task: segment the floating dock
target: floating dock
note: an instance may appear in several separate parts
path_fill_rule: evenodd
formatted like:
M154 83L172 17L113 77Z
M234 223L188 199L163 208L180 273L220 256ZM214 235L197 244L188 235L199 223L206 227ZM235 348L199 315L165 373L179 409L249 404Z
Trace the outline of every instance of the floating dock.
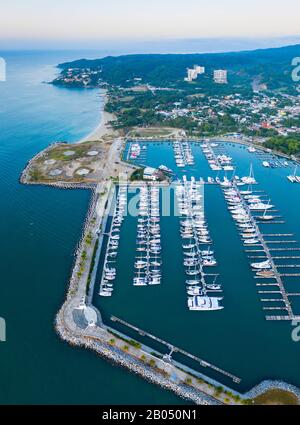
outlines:
M294 320L298 317L294 314L289 297L299 295L295 292L291 293L286 291L282 277L300 277L300 273L283 273L279 270L286 269L300 269L300 264L276 264L274 259L293 259L293 256L280 256L274 257L272 253L278 251L298 251L300 248L296 247L290 247L289 245L299 243L294 239L286 239L293 238L295 234L289 233L262 233L258 224L276 224L278 221L263 222L253 213L257 211L251 209L247 201L242 195L236 182L232 181L230 186L235 192L239 198L241 206L245 211L253 229L255 229L256 238L259 242L250 246L257 247L258 249L254 248L246 249L249 258L260 258L269 262L273 275L271 276L256 276L253 278L262 280L266 279L275 281L268 283L259 282L256 286L267 288L264 290L259 290L257 293L271 296L268 298L261 298L262 303L271 302L283 302L283 306L263 306L263 310L281 310L287 313L282 316L266 316L266 320ZM276 248L271 246L278 244L288 245L288 247ZM274 299L271 295L277 294L282 298ZM263 253L259 255L252 255L255 253ZM275 291L274 287L278 288Z

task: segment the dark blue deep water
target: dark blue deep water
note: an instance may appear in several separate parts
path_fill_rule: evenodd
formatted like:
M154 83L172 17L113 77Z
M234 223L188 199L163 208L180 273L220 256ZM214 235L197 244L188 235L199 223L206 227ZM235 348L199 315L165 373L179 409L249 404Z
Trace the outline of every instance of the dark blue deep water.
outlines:
M72 348L58 340L53 328L55 315L63 300L71 270L74 250L81 234L82 226L91 194L86 191L67 191L41 187L21 186L18 181L20 173L31 157L54 141L58 140L75 141L87 134L98 124L101 103L98 90L69 90L42 83L51 80L57 71L54 66L61 62L87 56L94 57L101 56L96 52L0 52L7 62L7 82L0 84L0 263L1 267L0 288L0 316L6 319L7 327L7 343L0 343L0 404L68 403L72 404L137 403L178 403L182 401L171 394L162 390L84 350Z

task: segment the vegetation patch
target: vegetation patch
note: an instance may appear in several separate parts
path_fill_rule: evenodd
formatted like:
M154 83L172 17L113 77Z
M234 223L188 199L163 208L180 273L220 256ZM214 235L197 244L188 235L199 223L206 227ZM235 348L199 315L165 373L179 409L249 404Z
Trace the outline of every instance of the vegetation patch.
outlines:
M253 404L258 405L298 405L298 398L292 393L291 392L278 389L271 389L253 399Z
M265 144L266 147L286 154L291 155L296 155L300 154L300 135L295 135L291 137L278 136L270 138Z
M144 169L142 168L135 170L131 175L130 177L130 181L138 181L143 180Z

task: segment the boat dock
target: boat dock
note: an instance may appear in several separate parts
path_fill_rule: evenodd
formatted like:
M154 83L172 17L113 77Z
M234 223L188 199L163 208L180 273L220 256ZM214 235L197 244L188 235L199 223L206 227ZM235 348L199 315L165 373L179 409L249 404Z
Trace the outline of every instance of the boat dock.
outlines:
M141 329L115 316L111 316L111 320L114 322L119 323L124 326L136 332L140 335L151 339L165 346L173 353L179 353L199 363L202 367L209 368L231 379L235 383L240 383L241 379L230 373L202 359L179 348L172 344ZM171 353L168 358L171 360Z
M231 157L225 154L223 147L218 143L212 143L208 144L203 142L200 146L201 146L202 151L208 162L210 167L214 171L222 171L220 170L229 171L233 171L234 173L235 168L233 164L233 161ZM216 154L215 149L217 152Z
M217 262L211 249L212 242L207 224L205 218L205 213L203 205L202 182L197 182L193 176L189 182L183 175L183 182L178 182L175 190L178 210L180 218L180 233L182 240L185 272L188 277L186 281L188 298L187 302L189 310L198 311L211 311L223 309L219 302L223 298L218 296L222 291L222 286L215 283L219 275L215 273L214 274L206 273L206 267L215 267ZM209 284L206 278L211 276L215 279Z
M299 247L291 247L290 245L299 243L294 238L294 233L267 233L260 230L260 225L269 224L276 224L280 222L273 220L279 216L273 216L272 212L277 211L271 206L269 197L265 195L268 200L268 204L264 203L258 195L254 195L252 190L245 191L241 191L238 183L235 179L230 182L225 182L221 185L224 191L225 198L229 204L229 208L233 214L233 218L236 219L241 233L244 240L245 249L249 259L261 259L261 263L252 263L252 269L257 274L253 277L261 281L255 285L261 290L257 291L259 295L265 295L261 300L264 311L268 310L285 311L284 315L265 316L267 320L278 320L282 317L286 320L287 316L291 321L298 317L294 314L290 298L293 296L300 296L297 292L288 292L285 287L283 277L300 277L300 270L297 272L300 268L300 264L289 262L286 264L278 264L276 260L288 260L299 259L299 256L289 255L273 255L274 252L300 251ZM244 227L247 227L250 235L244 232ZM274 247L274 245L285 245L285 247ZM264 279L271 280L269 283L264 283ZM258 215L265 209L264 215ZM279 298L275 298L274 295L279 295ZM266 303L271 303L271 305L266 305ZM296 270L293 273L291 269Z
M159 186L149 185L141 186L140 190L138 214L137 225L136 254L134 267L135 269L135 276L133 279L133 286L161 285L161 244L160 219L160 191Z
M119 245L120 237L120 229L123 221L127 206L127 185L120 185L116 201L114 208L111 227L108 233L106 232L101 234L108 237L107 248L106 250L100 287L99 295L103 297L108 297L112 296L113 292L113 284L115 280L117 271L115 267L117 253Z

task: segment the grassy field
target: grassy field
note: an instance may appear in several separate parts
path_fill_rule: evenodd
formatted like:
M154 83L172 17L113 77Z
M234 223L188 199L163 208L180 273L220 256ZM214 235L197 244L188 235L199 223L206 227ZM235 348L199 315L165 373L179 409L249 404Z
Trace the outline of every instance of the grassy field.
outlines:
M70 181L77 183L85 181L89 182L92 173L100 167L107 151L109 142L88 141L78 144L66 144L62 143L51 146L51 148L46 150L41 156L32 161L28 174L31 181L36 183L39 182L43 183L47 182ZM89 175L80 176L77 172L81 167L89 170ZM91 151L95 151L98 155L86 155ZM54 175L50 173L57 170L61 173ZM69 155L65 155L66 152L72 153ZM94 181L95 176L92 176L92 181Z
M137 128L132 130L128 135L128 136L137 137L158 137L167 136L173 134L176 129L172 128L154 127L151 127L147 128Z
M94 142L84 142L86 143L78 144L67 144L55 146L54 148L48 151L47 159L52 159L62 161L68 161L80 158L84 156L93 148L95 148L96 143ZM75 153L74 154L70 156L65 155L63 154L67 151L71 151Z

